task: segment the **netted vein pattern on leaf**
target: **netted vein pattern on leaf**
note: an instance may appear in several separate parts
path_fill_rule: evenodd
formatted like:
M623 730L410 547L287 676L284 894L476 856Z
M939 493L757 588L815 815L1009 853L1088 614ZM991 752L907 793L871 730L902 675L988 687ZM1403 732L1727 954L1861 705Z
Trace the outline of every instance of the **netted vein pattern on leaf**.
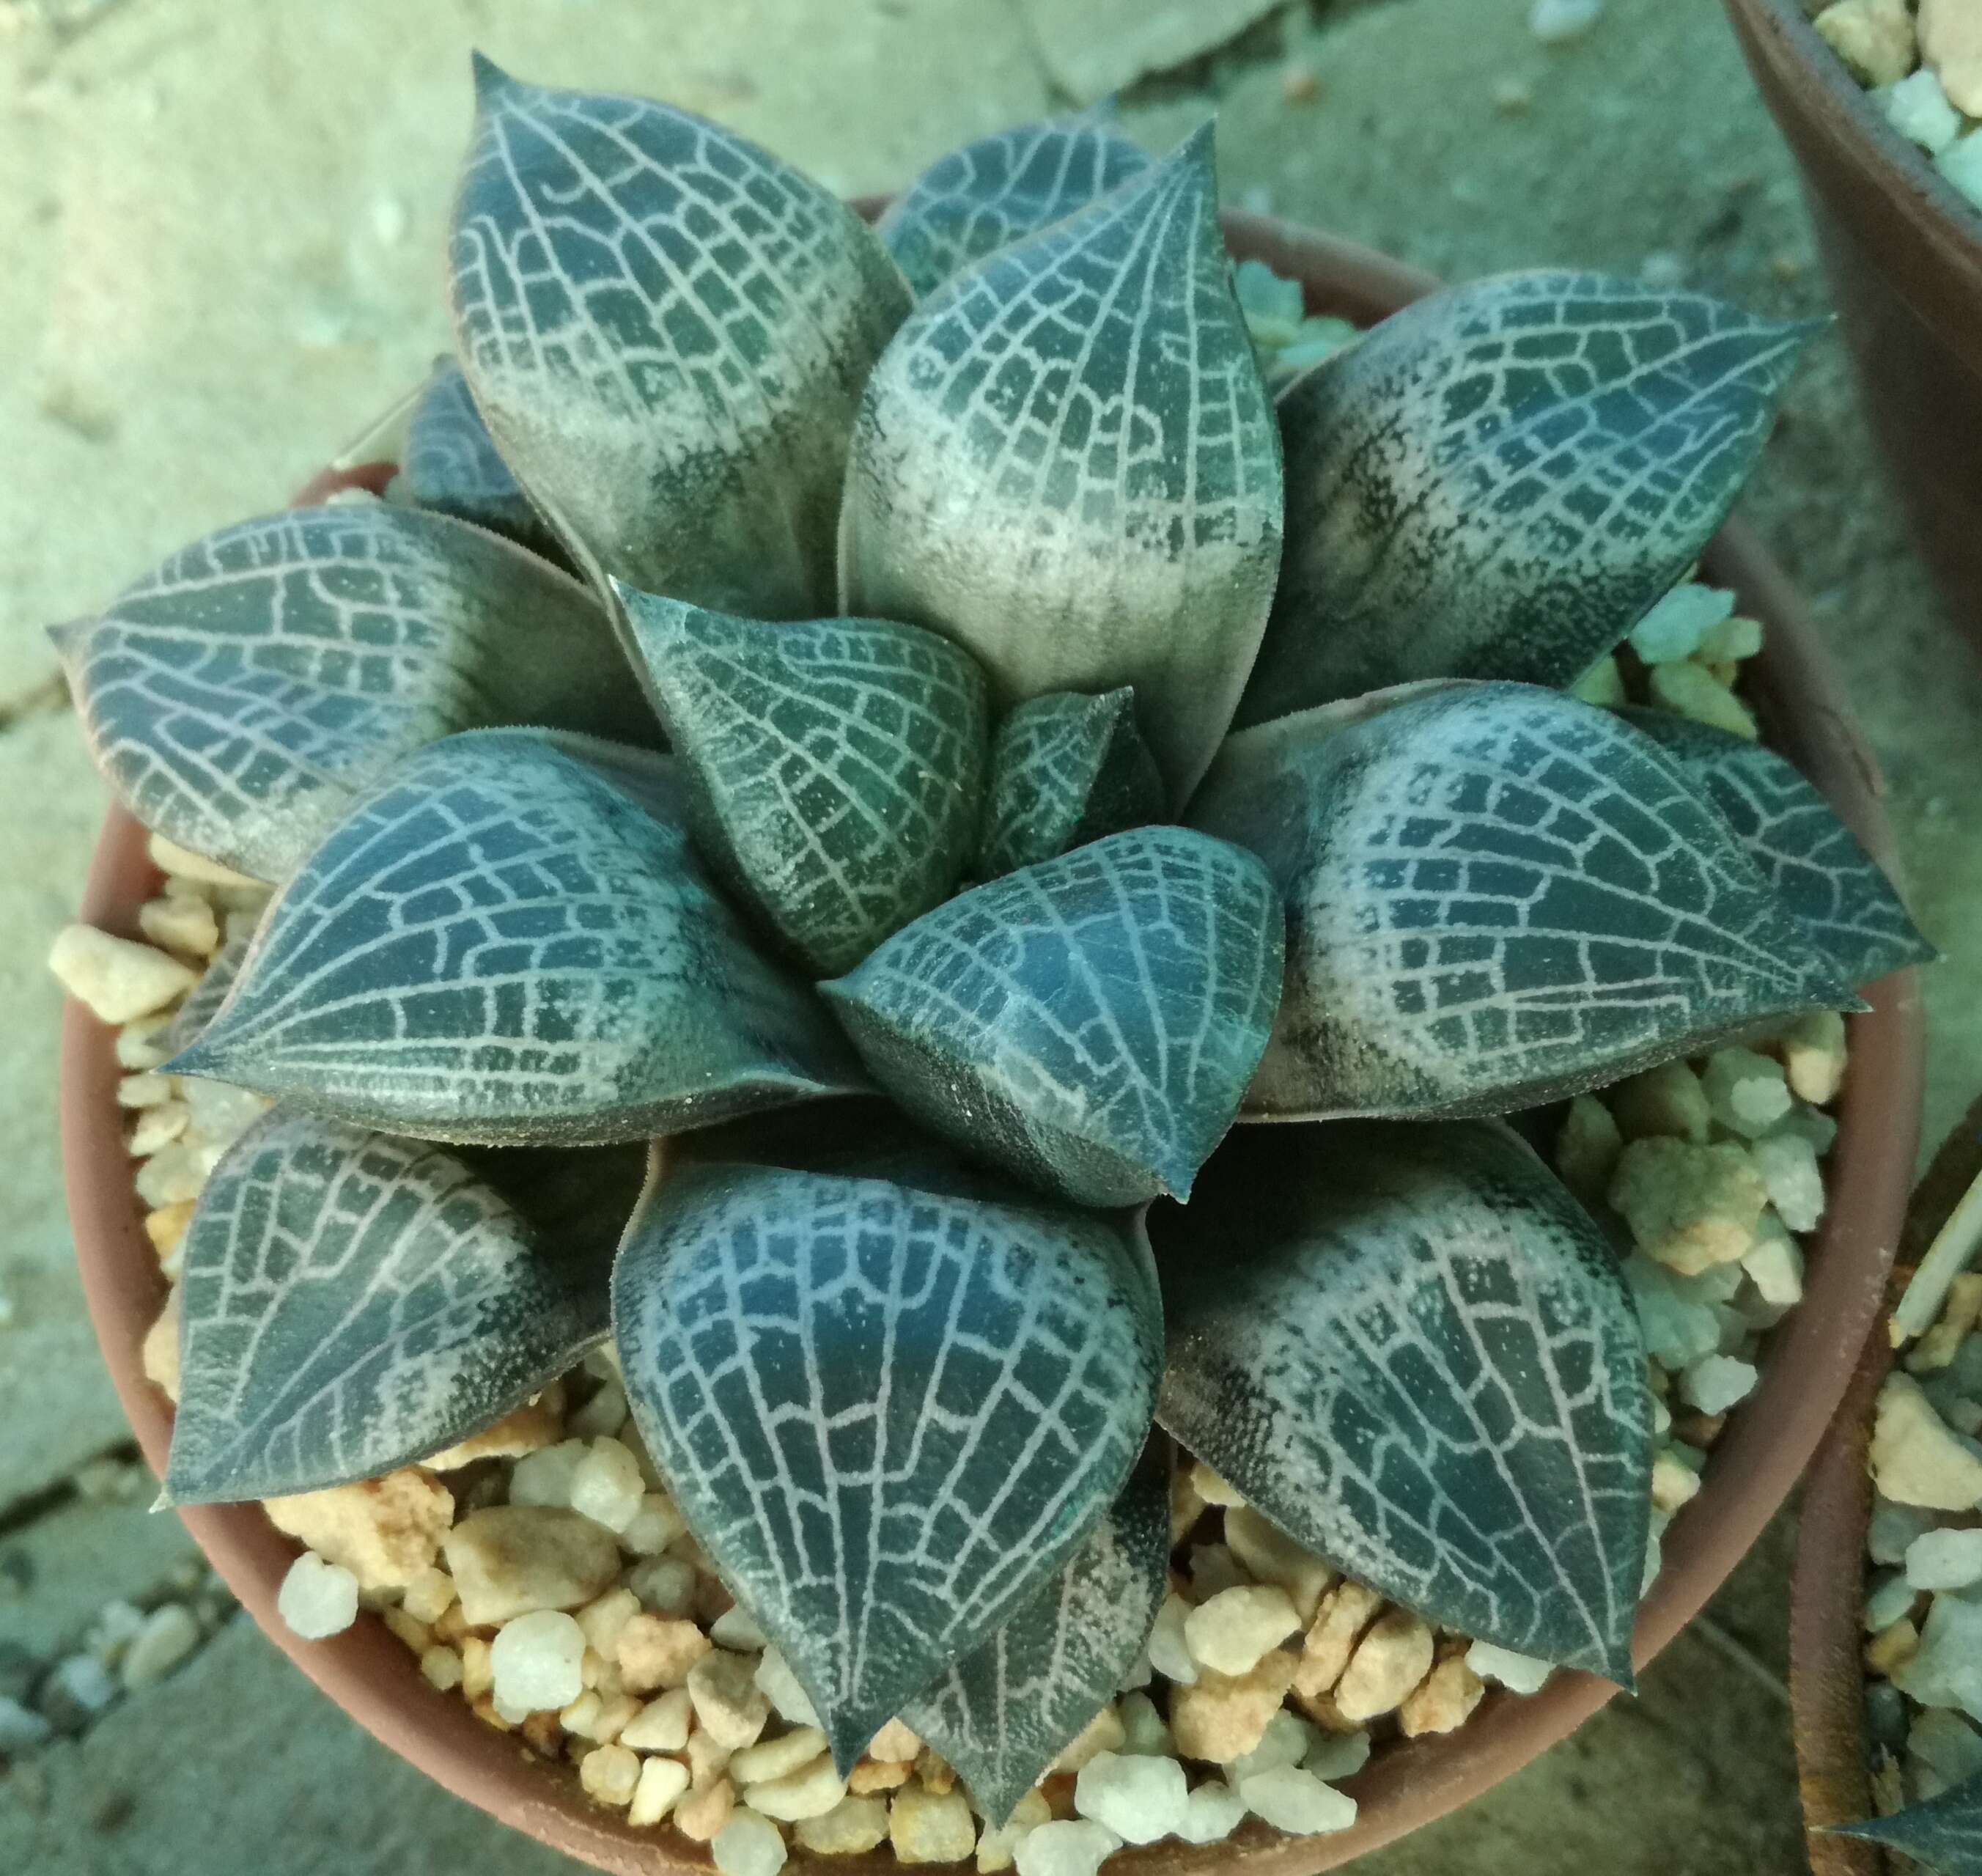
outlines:
M1008 1617L1064 1563L1122 1487L1146 1437L1160 1355L1151 1298L1112 1221L882 1182L772 1169L689 1167L668 1180L622 1250L614 1280L614 1327L639 1427L703 1543L806 1684L843 1766L934 1674Z

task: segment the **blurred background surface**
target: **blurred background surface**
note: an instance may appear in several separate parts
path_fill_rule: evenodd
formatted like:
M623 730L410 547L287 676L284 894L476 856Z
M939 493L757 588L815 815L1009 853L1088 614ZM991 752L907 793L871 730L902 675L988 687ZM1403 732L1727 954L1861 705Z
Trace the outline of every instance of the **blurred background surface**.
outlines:
M449 198L470 116L469 47L539 82L645 91L724 120L846 192L889 189L962 140L1115 91L1131 132L1160 149L1215 111L1227 199L1362 240L1456 279L1540 262L1586 263L1718 292L1771 312L1821 312L1827 299L1791 170L1713 0L1610 0L1583 37L1545 45L1530 28L1530 0L0 0L0 970L6 1213L0 1226L0 1694L78 1641L106 1604L194 1581L192 1548L175 1519L155 1517L84 1318L56 1175L52 1065L58 994L42 960L75 902L102 805L42 628L96 607L172 549L218 525L273 507L421 373L447 341L440 266ZM43 1876L314 1876L575 1870L445 1796L363 1736L236 1617L176 1670L0 1776L0 1870ZM1950 955L1930 976L1929 1141L1950 1125L1982 1072L1982 662L1939 614L1879 476L1836 339L1814 345L1745 509L1803 587L1884 769L1920 920ZM1374 1876L1776 1875L1803 1869L1784 1689L1787 1517L1630 1700L1471 1809L1358 1866Z

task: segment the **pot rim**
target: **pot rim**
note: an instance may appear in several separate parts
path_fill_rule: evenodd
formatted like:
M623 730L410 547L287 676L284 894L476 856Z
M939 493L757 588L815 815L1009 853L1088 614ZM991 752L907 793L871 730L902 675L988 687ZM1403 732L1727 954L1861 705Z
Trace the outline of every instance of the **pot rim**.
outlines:
M1801 1306L1772 1334L1760 1382L1714 1447L1700 1493L1667 1531L1660 1575L1640 1607L1633 1657L1640 1669L1700 1611L1787 1497L1820 1441L1875 1317L1894 1254L1918 1133L1922 1070L1921 1016L1915 973L1907 970L1870 988L1871 1013L1849 1016L1850 1060L1827 1177L1830 1200ZM176 1508L192 1536L263 1631L352 1718L450 1791L559 1851L618 1876L661 1876L706 1868L706 1850L629 1824L583 1798L569 1764L542 1762L423 1680L410 1653L376 1621L318 1643L292 1635L275 1613L276 1591L297 1550L252 1504ZM1356 1824L1331 1837L1287 1838L1251 1819L1226 1841L1197 1848L1170 1841L1116 1853L1118 1876L1201 1876L1243 1865L1250 1876L1300 1876L1341 1865L1452 1811L1565 1738L1618 1691L1591 1674L1560 1670L1539 1694L1520 1698L1496 1688L1459 1730L1388 1747L1344 1787L1360 1803ZM156 1257L142 1231L122 1137L112 1033L73 1000L64 1012L60 1116L65 1175L86 1299L107 1366L148 1462L162 1474L171 1424L168 1404L143 1375L138 1349L165 1295ZM1782 572L1744 525L1730 521L1707 551L1706 570L1769 627L1752 694L1773 743L1817 784L1874 858L1890 866L1894 846L1879 798L1883 784L1810 621ZM1434 278L1364 248L1260 216L1232 213L1225 217L1232 249L1302 279L1310 309L1369 323L1434 288ZM135 909L155 885L142 828L114 807L99 837L78 917L113 932L135 936ZM899 1866L888 1852L792 1861L794 1876L889 1876ZM350 479L379 487L390 466L373 463L340 479L319 476L302 494L311 499Z
M1982 331L1974 322L1974 308L1982 301L1982 213L1937 170L1929 157L1894 128L1867 92L1815 31L1797 0L1724 0L1749 63L1811 186L1841 215L1840 189L1862 201L1877 196L1881 213L1846 215L1892 286L1936 332L1943 344L1982 369ZM1921 257L1943 280L1921 278Z

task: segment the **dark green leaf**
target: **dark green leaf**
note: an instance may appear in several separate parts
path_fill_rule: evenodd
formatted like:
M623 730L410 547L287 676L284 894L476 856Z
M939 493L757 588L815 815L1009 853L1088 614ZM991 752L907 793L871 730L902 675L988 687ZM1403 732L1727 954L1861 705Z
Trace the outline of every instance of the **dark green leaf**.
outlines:
M228 940L211 959L202 976L173 1015L161 1038L162 1046L175 1053L188 1047L206 1030L231 990L250 947L250 940L245 935Z
M925 296L963 269L1003 246L1056 222L1148 169L1149 157L1116 129L1106 108L1012 129L973 142L943 156L896 199L876 228L918 297Z
M1567 685L1620 642L1642 613L1686 573L1723 519L1764 444L1779 397L1814 325L1763 319L1711 299L1595 274L1540 272L1481 280L1422 299L1300 379L1281 396L1290 545L1267 632L1236 720L1242 726L1405 681L1456 676Z
M1164 792L1160 776L1136 727L1133 692L1125 687L1098 696L1058 692L1021 703L1002 722L993 745L989 795L976 871L986 880L1046 860L1103 836L1160 819L1164 809Z
M1001 1824L1101 1707L1113 1699L1147 1640L1166 1591L1171 1541L1167 1441L1157 1438L1112 1508L1059 1574L986 1641L903 1707L902 1719L961 1774L988 1820Z
M1282 975L1283 921L1268 874L1249 853L1183 829L1161 826L1121 833L963 893L900 932L849 976L822 986L876 1080L909 1112L964 1148L1079 1203L1130 1205L1165 1192L1186 1197L1198 1168L1230 1127L1270 1031Z
M771 626L622 588L615 589L669 738L694 784L694 826L710 862L816 974L846 971L900 926L942 901L961 876L977 831L986 759L988 713L983 676L967 655L933 633L881 620L828 619Z
M689 1165L657 1179L628 1234L613 1278L613 1326L638 1427L711 1557L805 1685L843 1771L915 1693L1027 1604L1061 1570L1119 1494L1146 1440L1160 1367L1161 1330L1144 1243L1126 1222L1045 1206L961 1168L923 1175L900 1165L882 1179L736 1165Z
M1603 1233L1510 1130L1486 1121L1417 1125L1351 1121L1329 1127L1244 1130L1206 1168L1193 1204L1151 1213L1168 1328L1160 1423L1273 1523L1343 1571L1440 1624L1520 1652L1631 1683L1630 1647L1648 1531L1651 1403L1633 1306Z
M138 819L180 844L262 880L282 880L362 789L409 751L455 730L520 720L651 739L652 716L629 686L605 615L575 582L512 544L444 516L373 502L291 511L234 526L184 549L122 596L102 619L57 629L57 642L98 766Z
M1620 713L1694 774L1787 907L1797 916L1844 981L1865 985L1900 968L1933 961L1939 954L1917 930L1896 889L1815 787L1782 756L1750 740L1663 710L1633 708Z
M211 1176L185 1237L181 1287L180 1389L165 1486L175 1503L232 1501L303 1492L372 1477L434 1454L492 1424L546 1385L606 1334L611 1256L640 1190L646 1153L636 1147L580 1153L509 1153L473 1163L425 1143L365 1132L278 1108L243 1134ZM582 1195L544 1230L546 1195L562 1185Z
M509 467L589 573L751 616L796 618L832 610L836 534L849 430L863 383L910 302L906 285L871 229L831 194L754 144L686 112L639 98L542 88L512 79L477 57L477 128L455 212L451 286L457 348L476 403Z
M1263 629L1279 562L1283 509L1278 434L1228 275L1207 128L1168 159L1087 209L992 255L919 305L883 356L859 407L842 534L843 609L907 619L944 632L978 656L1000 709L1048 692L1134 687L1141 731L1176 799L1200 776L1224 733Z
M593 1144L676 1131L752 1110L864 1087L857 1067L815 996L765 960L701 872L682 826L656 816L574 746L520 729L455 736L408 759L361 800L272 903L232 994L206 1033L172 1066L276 1095L341 1121L462 1143Z
M409 498L420 507L450 515L507 536L539 553L556 551L555 539L516 481L484 425L459 364L447 359L439 364L412 413L401 473Z
M1909 1806L1892 1815L1834 1828L1836 1834L1885 1846L1946 1876L1982 1876L1982 1775L1972 1776L1932 1799Z
M1286 988L1274 1038L1247 1098L1247 1111L1270 1117L1386 1114L1406 1117L1506 1113L1605 1083L1750 1025L1813 1009L1860 1007L1848 986L1781 904L1685 769L1618 718L1552 691L1507 684L1431 685L1268 725L1233 737L1191 810L1193 823L1259 852L1284 893L1289 914Z

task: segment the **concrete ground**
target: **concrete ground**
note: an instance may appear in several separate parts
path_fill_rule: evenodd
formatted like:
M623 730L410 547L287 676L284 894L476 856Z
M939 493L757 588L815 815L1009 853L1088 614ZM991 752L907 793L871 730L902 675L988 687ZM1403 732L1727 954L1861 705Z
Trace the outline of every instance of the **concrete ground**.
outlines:
M183 540L279 501L445 345L438 253L468 111L470 45L532 78L648 90L731 122L846 191L888 187L966 137L1116 88L1135 132L1163 144L1216 109L1231 199L1335 229L1457 277L1542 261L1640 267L1778 312L1820 311L1825 299L1791 169L1749 86L1714 0L1613 0L1583 42L1545 49L1528 32L1519 0L345 0L320 8L225 0L0 0L0 978L14 1016L0 1046L12 1213L0 1233L0 1688L78 1637L102 1604L192 1581L184 1534L118 1487L122 1423L84 1323L55 1173L52 1094L55 996L40 959L75 900L101 803L39 629L93 606ZM410 1874L474 1866L494 1876L569 1868L436 1792L364 1737L236 1618L168 1680L125 1701L77 1737L18 1760L0 1788L0 1869L58 1876ZM1919 913L1949 958L1930 977L1930 1138L1938 1137L1982 1079L1982 847L1958 823L1982 794L1982 663L1938 614L1874 466L1837 342L1817 345L1747 507L1803 586L1885 767ZM1773 1876L1803 1868L1783 1691L1783 1582L1792 1534L1783 1520L1714 1606L1647 1676L1644 1691L1472 1808L1363 1865L1396 1876L1458 1872Z

